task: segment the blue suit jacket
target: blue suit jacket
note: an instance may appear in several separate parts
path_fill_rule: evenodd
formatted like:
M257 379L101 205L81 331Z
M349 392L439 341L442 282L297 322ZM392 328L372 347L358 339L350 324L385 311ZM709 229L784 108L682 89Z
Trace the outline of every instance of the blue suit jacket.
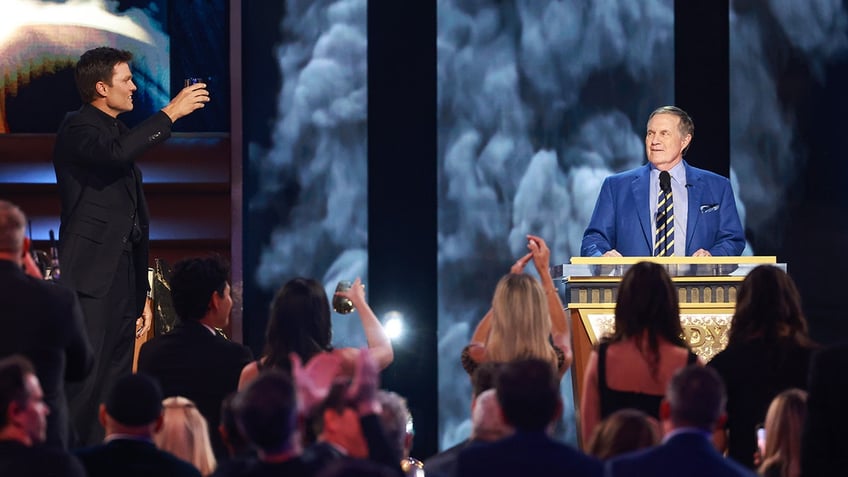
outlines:
M649 208L650 164L644 166L610 176L604 180L591 220L584 234L581 249L581 256L599 256L613 248L624 256L652 256L654 232ZM686 255L690 256L699 249L703 248L715 256L729 256L740 255L744 249L745 239L729 180L717 174L690 166L683 160L686 174L688 197L688 211L686 245Z
M708 438L696 432L685 432L672 437L662 445L613 458L606 463L605 476L620 477L639 477L643 476L662 477L755 477L754 473L731 459L724 457L717 452Z

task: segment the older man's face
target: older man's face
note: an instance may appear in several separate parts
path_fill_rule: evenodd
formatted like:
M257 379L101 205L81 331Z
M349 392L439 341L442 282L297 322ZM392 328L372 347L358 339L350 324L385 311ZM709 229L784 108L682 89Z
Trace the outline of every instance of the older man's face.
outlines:
M38 379L34 374L28 374L25 378L25 387L28 397L25 402L24 406L20 407L12 416L15 424L21 428L24 434L29 440L29 444L32 445L43 443L46 439L47 424L46 419L49 412L49 408L45 402L43 392Z

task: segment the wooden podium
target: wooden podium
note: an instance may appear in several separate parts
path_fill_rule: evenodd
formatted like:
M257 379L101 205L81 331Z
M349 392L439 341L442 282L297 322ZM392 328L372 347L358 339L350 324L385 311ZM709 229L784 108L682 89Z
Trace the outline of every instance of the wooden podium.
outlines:
M571 263L553 267L552 275L561 295L570 324L574 360L572 370L575 409L579 409L584 371L590 353L602 337L614 331L614 312L619 282L630 265L643 261L650 261L665 265L678 292L681 323L686 341L703 360L708 361L727 345L727 334L735 307L738 288L749 271L759 265L770 264L786 270L786 264L777 264L774 256L741 257L628 257L624 258L602 257L573 257Z

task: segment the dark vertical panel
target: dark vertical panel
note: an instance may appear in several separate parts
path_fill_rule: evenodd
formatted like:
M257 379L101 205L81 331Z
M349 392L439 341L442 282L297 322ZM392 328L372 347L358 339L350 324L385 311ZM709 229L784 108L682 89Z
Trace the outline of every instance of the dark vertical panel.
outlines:
M242 103L240 99L242 95L242 35L241 0L229 0L229 76L230 98L232 98L230 106L231 115L230 119L231 187L230 193L231 213L231 283L238 290L243 290L243 215L243 162ZM244 343L243 326L243 302L240 298L240 307L233 307L231 315L231 338L238 342Z
M695 123L695 134L693 144L685 159L691 164L729 177L730 144L729 123L729 33L728 0L675 0L675 102L692 116Z
M383 374L383 387L397 392L408 399L416 427L413 456L426 457L437 451L437 387L436 330L437 317L436 126L436 2L400 2L396 0L370 0L368 8L368 83L369 119L368 124L369 300L379 316L392 309L402 310L407 320L407 332L404 341L395 345L395 361Z

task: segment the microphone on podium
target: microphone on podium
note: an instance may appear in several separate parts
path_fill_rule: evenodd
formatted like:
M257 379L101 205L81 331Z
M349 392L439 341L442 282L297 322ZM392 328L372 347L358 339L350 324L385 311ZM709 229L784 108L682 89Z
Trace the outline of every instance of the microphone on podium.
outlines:
M670 179L670 175L668 171L661 171L659 175L659 182L661 190L665 193L668 193L671 189Z

